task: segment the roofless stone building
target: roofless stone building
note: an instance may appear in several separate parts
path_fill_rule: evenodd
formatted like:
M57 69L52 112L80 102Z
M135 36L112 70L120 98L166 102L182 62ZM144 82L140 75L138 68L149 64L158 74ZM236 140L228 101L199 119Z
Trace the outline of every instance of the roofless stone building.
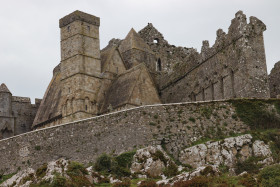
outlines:
M35 129L66 123L110 112L138 106L165 103L217 100L233 98L269 98L270 94L266 63L263 33L266 29L265 24L255 17L251 17L248 22L245 14L241 11L237 12L226 34L222 29L217 29L217 39L211 48L208 41L202 41L201 54L192 48L177 47L168 43L160 32L150 23L138 33L132 28L124 40L112 39L104 49L100 50L99 31L100 21L98 17L80 11L76 11L60 19L59 24L61 35L61 62L54 68L53 77L46 91L42 100L36 100L36 104L32 105L29 98L14 97L3 83L0 89L0 137L5 138Z

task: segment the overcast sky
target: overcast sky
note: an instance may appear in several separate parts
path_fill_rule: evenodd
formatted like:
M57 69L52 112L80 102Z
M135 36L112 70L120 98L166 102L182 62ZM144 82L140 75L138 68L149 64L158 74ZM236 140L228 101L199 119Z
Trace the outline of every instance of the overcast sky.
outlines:
M33 103L35 98L42 98L52 76L52 70L60 61L60 31L58 25L59 19L76 10L80 10L92 14L101 18L100 35L101 48L105 47L111 38L118 38L123 39L132 27L138 31L147 25L147 23L152 23L164 36L169 43L178 46L193 47L200 51L202 40L209 40L211 46L213 45L216 37L216 30L220 28L227 32L229 26L235 14L238 10L242 10L247 16L248 21L250 16L255 16L261 20L266 24L267 28L264 35L268 73L276 62L280 60L280 0L0 0L1 4L0 9L0 83L6 83L13 95L31 97Z

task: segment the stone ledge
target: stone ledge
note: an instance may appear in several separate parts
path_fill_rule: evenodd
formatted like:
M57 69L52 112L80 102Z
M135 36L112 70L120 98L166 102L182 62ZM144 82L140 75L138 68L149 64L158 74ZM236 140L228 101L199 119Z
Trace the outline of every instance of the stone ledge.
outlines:
M79 20L93 25L100 26L100 18L83 12L77 10L59 20L59 27L61 28L75 21Z

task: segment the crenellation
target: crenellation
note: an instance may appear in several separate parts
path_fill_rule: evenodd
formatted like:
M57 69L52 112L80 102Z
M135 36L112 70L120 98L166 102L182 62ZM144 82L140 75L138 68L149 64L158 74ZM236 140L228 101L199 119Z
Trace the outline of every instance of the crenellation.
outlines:
M31 101L29 97L23 97L17 96L13 96L12 98L12 102L14 102L27 103L31 104Z

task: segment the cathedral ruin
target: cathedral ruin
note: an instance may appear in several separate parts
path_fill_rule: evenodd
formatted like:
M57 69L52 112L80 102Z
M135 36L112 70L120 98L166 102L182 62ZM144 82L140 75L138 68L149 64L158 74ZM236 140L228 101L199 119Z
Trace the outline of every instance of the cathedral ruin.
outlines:
M177 47L168 43L160 32L150 23L138 32L132 28L124 39L112 39L104 49L100 50L99 31L100 21L98 17L80 11L76 11L60 19L59 24L61 35L61 62L53 69L53 76L42 100L36 99L35 105L31 104L29 98L17 97L13 96L4 83L0 88L0 139L20 134L32 130L75 121L111 112L139 106L163 103L192 102L199 101L220 100L234 98L270 98L269 80L267 72L263 33L266 29L265 24L256 17L250 17L248 24L246 15L240 10L232 20L227 33L218 28L215 42L211 48L208 41L202 41L201 54L192 48ZM273 92L273 96L278 94Z

